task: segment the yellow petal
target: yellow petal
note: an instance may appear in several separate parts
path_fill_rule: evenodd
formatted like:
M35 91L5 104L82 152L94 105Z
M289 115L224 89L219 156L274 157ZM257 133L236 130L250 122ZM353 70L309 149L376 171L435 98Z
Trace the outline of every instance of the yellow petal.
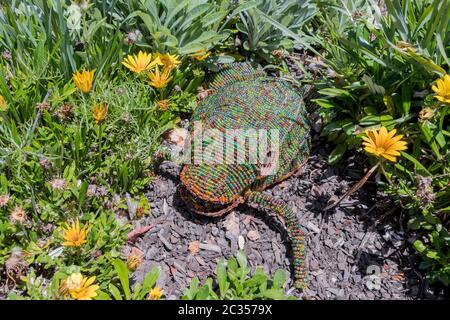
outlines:
M440 79L437 82L437 87L438 85L439 92L444 92L445 90L444 85L444 81Z
M394 129L387 134L387 139L389 140L393 137L394 137L397 131L398 130Z
M393 150L391 149L398 150L406 150L407 148L406 143L402 142L398 142L388 148L388 150Z
M395 156L399 156L400 154L398 151L394 150L386 150L384 153L388 155Z
M391 162L396 162L397 158L396 160L396 157L388 155L384 153L382 156L388 160L393 161Z
M435 84L434 86L433 84L432 89L435 93L439 93L439 90L437 86Z
M442 96L437 95L436 97L435 95L435 98L442 102L446 103L450 103L450 99L448 99Z
M444 82L447 89L450 89L450 75L448 74L447 73L444 77Z
M364 149L368 152L374 154L378 155L376 154L378 154L375 148L369 147L365 147Z
M379 139L380 141L379 132L376 130L372 130L371 133L372 137L373 135L373 140L375 144L375 145L379 145L380 144Z
M365 143L364 141L363 146L366 148L373 148L371 149L376 150L376 145L372 143L368 144L370 143Z
M373 140L366 136L366 137L361 138L367 143L373 143Z
M388 133L386 128L385 127L381 127L379 131L379 143L376 145L380 146L384 145L386 143L387 139L387 137Z
M95 282L96 277L94 276L90 277L90 278L86 280L85 285L86 286L88 286Z
M374 138L372 131L368 130L365 130L365 135L366 133L367 138L373 141L375 140L375 136Z
M392 138L388 141L386 141L386 143L384 145L385 148L389 148L392 145L399 141L403 138L403 135L398 135Z

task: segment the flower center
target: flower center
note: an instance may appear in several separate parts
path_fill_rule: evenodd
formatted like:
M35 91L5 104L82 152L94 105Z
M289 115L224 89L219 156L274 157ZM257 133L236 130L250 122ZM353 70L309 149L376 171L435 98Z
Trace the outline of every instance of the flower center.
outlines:
M74 242L79 240L79 234L77 233L73 233L75 234L72 234L70 238L71 238L71 241L75 241Z

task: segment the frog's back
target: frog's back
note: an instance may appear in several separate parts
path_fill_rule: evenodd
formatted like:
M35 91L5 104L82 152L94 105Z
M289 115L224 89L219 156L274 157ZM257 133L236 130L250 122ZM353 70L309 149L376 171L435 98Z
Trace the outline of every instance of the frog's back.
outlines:
M272 138L275 131L277 134L279 143L276 147L278 160L276 174L259 175L253 186L257 189L263 189L269 185L277 182L300 166L307 156L310 148L309 125L306 110L301 95L288 83L279 79L265 76L260 70L253 69L248 63L235 65L224 71L218 73L210 82L214 93L202 101L196 109L192 118L193 122L200 121L203 129L217 129L224 132L226 137L231 131L225 131L230 129L241 130L248 137L250 131L261 137L261 129ZM247 150L255 150L259 155L259 148L268 148L264 143L256 143L256 146L247 146ZM259 141L254 139L249 141Z

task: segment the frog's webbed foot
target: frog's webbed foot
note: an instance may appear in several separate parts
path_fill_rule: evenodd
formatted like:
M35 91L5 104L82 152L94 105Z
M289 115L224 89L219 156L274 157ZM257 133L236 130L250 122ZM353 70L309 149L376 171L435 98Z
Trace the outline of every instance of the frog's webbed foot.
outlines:
M247 191L245 195L247 204L253 207L267 209L275 211L277 214L285 219L291 242L293 250L295 277L295 287L305 291L307 285L307 271L305 265L305 257L306 243L304 235L298 222L296 216L286 203L261 192L253 191Z

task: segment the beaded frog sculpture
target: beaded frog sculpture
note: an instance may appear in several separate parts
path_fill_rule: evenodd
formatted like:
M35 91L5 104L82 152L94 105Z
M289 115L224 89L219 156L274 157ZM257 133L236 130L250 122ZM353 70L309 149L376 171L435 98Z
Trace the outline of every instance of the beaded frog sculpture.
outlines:
M278 134L278 152L272 150L267 153L264 161L253 163L242 161L234 163L221 163L204 161L199 163L184 164L180 175L181 185L180 191L182 198L191 210L199 214L209 216L221 216L243 203L256 208L274 211L285 220L293 250L293 260L295 275L295 288L304 289L308 283L305 265L305 239L295 214L286 203L262 192L265 189L285 179L295 172L305 163L310 151L310 138L307 112L302 97L288 82L272 77L268 77L261 69L254 69L249 63L236 63L224 66L219 72L212 75L207 83L211 94L199 103L193 114L189 130L192 138L193 124L198 120L202 125L202 130L217 129L225 134L230 129L253 129L258 132L262 129L267 131L276 130ZM275 154L277 158L277 168L268 174L262 174L267 167L273 166ZM247 147L254 152L259 152L260 144L251 146ZM237 151L233 149L233 156L238 158ZM202 141L201 144L203 149L208 142Z

